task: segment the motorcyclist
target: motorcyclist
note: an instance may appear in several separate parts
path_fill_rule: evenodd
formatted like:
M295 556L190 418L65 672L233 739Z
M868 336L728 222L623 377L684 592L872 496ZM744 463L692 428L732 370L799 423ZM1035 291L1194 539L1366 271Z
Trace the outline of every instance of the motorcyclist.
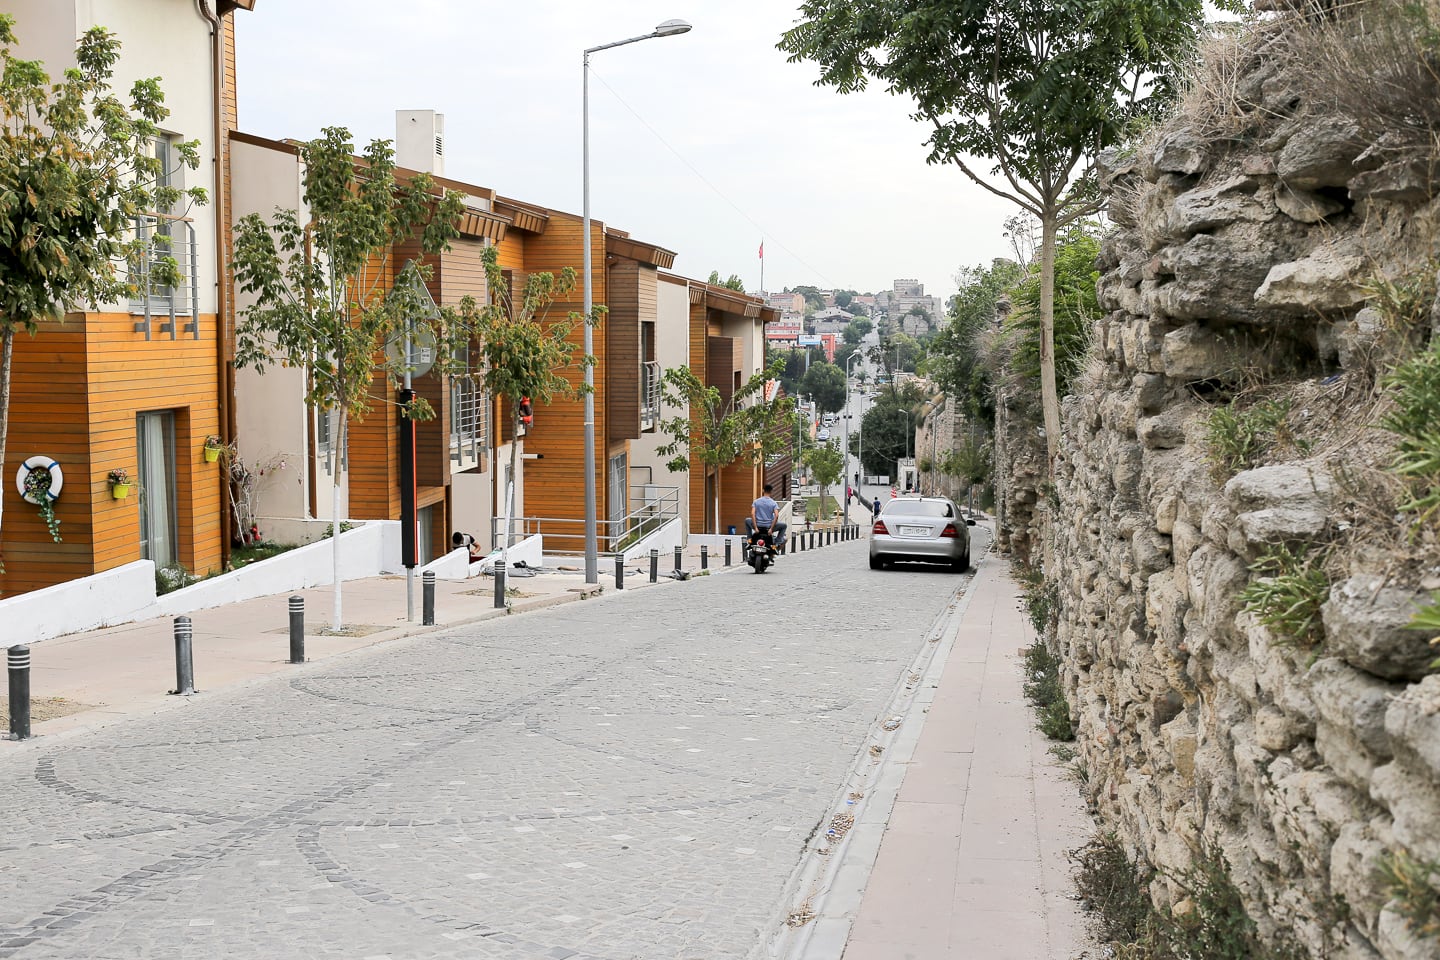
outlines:
M761 497L753 501L748 525L753 531L751 541L761 540L773 549L774 545L772 533L779 533L776 529L779 507L771 495L774 486L765 483Z

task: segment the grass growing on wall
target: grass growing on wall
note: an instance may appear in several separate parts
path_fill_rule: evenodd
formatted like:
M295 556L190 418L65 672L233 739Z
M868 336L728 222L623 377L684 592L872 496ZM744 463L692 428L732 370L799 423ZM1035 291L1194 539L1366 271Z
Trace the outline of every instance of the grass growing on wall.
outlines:
M1037 634L1035 641L1023 651L1024 694L1036 710L1038 728L1047 738L1066 742L1075 740L1075 732L1060 673L1062 660L1050 650L1047 640L1059 615L1059 594L1056 585L1048 583L1037 569L1017 567L1016 574L1022 593L1022 606Z
M1268 550L1248 568L1258 577L1247 585L1240 595L1244 610L1256 615L1260 622L1271 629L1281 643L1288 646L1315 647L1323 641L1324 635L1321 608L1329 595L1330 579L1324 568L1325 554L1302 546L1281 545Z

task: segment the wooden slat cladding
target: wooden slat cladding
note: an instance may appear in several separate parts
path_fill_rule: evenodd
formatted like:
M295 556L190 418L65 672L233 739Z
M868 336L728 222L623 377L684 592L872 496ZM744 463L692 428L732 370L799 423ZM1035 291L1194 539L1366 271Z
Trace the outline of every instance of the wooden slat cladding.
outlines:
M618 259L609 265L610 302L604 325L607 355L607 420L609 441L640 438L641 352L640 325L643 266L634 260ZM651 269L647 305L653 317L655 291Z
M390 396L388 379L383 372L378 372L371 381L372 409L363 420L350 419L348 425L348 465L349 515L355 519L399 519L397 416L395 404L379 400Z
M735 393L735 374L741 371L742 342L737 338L709 336L707 346L706 384L718 389L724 406L728 407L732 401Z
M174 415L178 560L203 575L219 568L222 500L218 464L205 463L201 450L206 435L219 432L218 382L215 359L216 317L202 314L199 339L146 339L133 331L133 318L127 314L71 314L65 323L43 323L38 336L16 338L12 375L12 401L6 461L0 469L0 492L6 506L2 539L7 572L0 576L0 592L9 595L84 577L139 559L138 496L113 501L106 475L116 467L138 475L136 413L167 410ZM23 461L42 453L59 461L65 478L60 499L55 504L62 542L54 544L36 508L21 499L12 482Z
M697 376L704 378L707 365L708 336L704 289L690 286L689 334L689 367ZM688 473L690 514L690 532L707 532L711 522L711 509L705 497L705 467L693 461ZM692 408L691 415L692 421L698 421L698 414Z
M482 258L483 243L461 239L454 242L451 249L440 254L438 269L441 294L437 302L449 306L457 306L465 295L473 297L478 304L485 304L487 287Z

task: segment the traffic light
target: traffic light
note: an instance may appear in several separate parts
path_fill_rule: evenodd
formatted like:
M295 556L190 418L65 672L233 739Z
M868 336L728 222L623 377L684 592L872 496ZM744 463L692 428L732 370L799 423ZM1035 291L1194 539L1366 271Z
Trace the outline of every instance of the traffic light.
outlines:
M533 422L533 409L529 396L521 398L518 409L520 424L528 430Z

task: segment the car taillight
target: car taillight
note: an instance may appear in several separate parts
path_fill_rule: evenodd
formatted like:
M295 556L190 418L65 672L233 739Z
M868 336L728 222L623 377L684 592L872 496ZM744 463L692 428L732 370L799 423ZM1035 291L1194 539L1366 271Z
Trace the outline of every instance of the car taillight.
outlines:
M959 535L956 527L952 524L947 524L942 531L940 535L943 538L958 538Z
M888 531L883 521L879 520L876 520L872 528L872 534L888 535Z

